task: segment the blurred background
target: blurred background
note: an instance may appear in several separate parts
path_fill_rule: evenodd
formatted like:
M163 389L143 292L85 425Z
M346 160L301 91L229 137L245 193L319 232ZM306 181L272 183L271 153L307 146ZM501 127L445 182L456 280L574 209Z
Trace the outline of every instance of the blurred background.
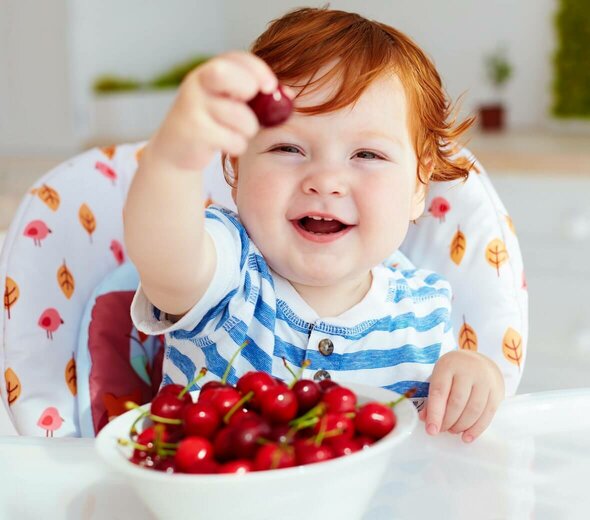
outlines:
M521 242L529 286L531 319L528 358L520 392L584 386L590 383L590 249L590 1L586 0L340 0L333 0L331 8L353 11L396 27L413 38L433 59L453 100L462 95L461 115L478 115L478 125L471 134L468 145L488 171L516 225ZM302 4L295 0L166 0L0 0L0 240L25 192L35 179L63 160L89 147L147 139L156 128L174 98L175 89L185 72L207 57L231 49L246 49L271 20ZM321 6L326 3L309 0L304 5Z

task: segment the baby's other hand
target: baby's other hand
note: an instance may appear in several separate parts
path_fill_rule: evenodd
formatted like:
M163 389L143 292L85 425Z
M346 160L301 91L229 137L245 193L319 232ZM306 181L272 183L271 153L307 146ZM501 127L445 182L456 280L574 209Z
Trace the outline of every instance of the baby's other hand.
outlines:
M246 103L260 91L268 94L277 88L278 81L272 70L262 59L251 53L235 51L215 57L193 70L184 78L172 107L150 143L152 153L159 163L182 170L200 171L208 164L217 152L222 151L235 156L242 154L246 150L249 140L260 130L256 115Z
M434 368L430 381L430 386L427 404L420 413L420 418L425 420L426 430L431 436L441 432L462 433L463 442L472 442L488 427L504 395L504 379L497 365L487 357L475 352L461 350L447 353L440 358Z

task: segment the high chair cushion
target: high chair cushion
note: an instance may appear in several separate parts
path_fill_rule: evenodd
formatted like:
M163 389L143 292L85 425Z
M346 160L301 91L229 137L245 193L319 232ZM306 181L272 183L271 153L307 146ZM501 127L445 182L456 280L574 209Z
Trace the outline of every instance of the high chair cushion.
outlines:
M126 259L123 241L122 210L126 194L137 165L137 157L144 143L90 150L64 163L41 178L23 200L7 234L0 260L0 283L4 284L4 311L0 317L0 368L6 380L1 390L2 399L19 433L27 435L68 436L91 435L117 412L127 398L141 394L140 400L148 400L157 379L157 337L148 346L132 327L128 315L129 296L136 282L131 268L123 265ZM424 216L413 225L401 249L415 265L435 270L450 280L454 287L453 320L459 347L476 349L494 359L504 372L508 394L515 393L524 365L527 334L527 295L518 243L511 222L480 164L476 163L467 183L432 183ZM217 157L204 174L205 198L234 209Z

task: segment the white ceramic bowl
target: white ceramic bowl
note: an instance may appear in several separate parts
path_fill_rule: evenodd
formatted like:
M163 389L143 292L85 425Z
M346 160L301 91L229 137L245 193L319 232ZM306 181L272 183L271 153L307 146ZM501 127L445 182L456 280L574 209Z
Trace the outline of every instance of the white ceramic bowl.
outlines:
M177 520L191 519L234 520L326 520L334 518L352 520L361 519L378 487L394 453L413 430L417 422L417 412L411 401L404 400L395 407L397 423L393 431L370 447L350 455L319 463L282 469L238 474L204 475L168 474L140 467L127 460L131 453L131 448L119 446L116 439L128 437L131 424L139 413L138 409L130 411L115 419L102 429L95 442L101 458L115 471L124 476L137 493L158 518ZM399 397L396 393L379 388L355 384L345 384L358 395L359 402L376 401L387 402Z

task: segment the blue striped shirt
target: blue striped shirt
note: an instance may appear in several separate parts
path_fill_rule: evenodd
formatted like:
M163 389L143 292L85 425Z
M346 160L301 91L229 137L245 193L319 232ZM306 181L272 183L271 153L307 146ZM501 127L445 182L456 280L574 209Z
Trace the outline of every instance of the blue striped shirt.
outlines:
M357 382L387 388L402 393L412 387L419 389L416 397L427 397L429 377L440 355L456 348L451 325L451 289L447 281L431 271L399 268L383 264L372 269L373 281L363 300L337 317L321 317L308 305L287 280L271 270L235 213L221 207L210 207L206 212L206 228L213 240L217 253L217 265L210 285L200 301L176 323L171 322L148 301L140 285L132 305L132 318L138 330L150 334L166 334L166 350L163 369L163 383L188 383L204 365L209 371L199 384L222 377L230 358L245 340L249 342L234 362L227 382L234 384L241 375L251 370L262 370L288 381L292 378L283 361L284 357L295 372L306 359L311 363L302 376L311 379L327 372L336 382ZM329 339L334 350L322 352L319 346L323 339Z

